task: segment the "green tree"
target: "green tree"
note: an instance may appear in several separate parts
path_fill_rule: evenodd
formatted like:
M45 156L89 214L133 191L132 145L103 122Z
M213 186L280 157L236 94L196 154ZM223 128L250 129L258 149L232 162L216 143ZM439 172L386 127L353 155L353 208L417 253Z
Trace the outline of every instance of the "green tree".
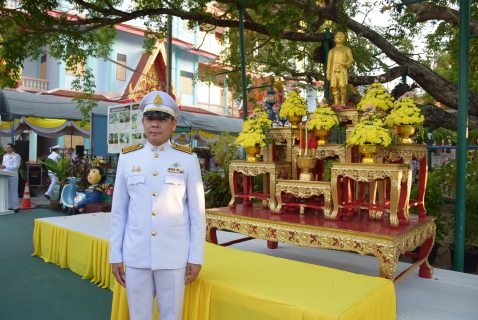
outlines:
M0 55L4 64L4 72L0 72L0 84L14 85L13 78L18 77L23 61L36 58L45 53L64 61L69 69L76 68L78 63L84 64L87 57L99 58L107 56L111 51L116 32L115 25L132 20L142 19L146 28L144 48L148 51L152 49L157 39L164 39L168 14L190 21L190 26L198 24L205 30L210 30L214 27L225 27L230 29L224 40L229 42L228 51L221 54L215 66L229 70L239 68L239 47L237 43L238 13L238 3L243 2L248 56L247 71L263 74L280 75L287 79L300 80L310 84L323 79L323 53L322 44L326 37L323 29L348 32L348 45L352 49L356 62L349 74L349 83L357 86L370 84L376 79L378 70L385 70L382 75L389 81L401 77L410 68L410 77L436 100L453 109L458 107L458 88L453 78L447 79L431 68L436 67L437 57L450 53L453 69L456 65L458 14L458 0L438 0L409 5L401 10L395 7L396 0L320 0L316 1L288 0L218 0L213 5L219 10L210 10L210 0L182 1L140 0L129 3L122 0L38 0L18 2L19 8L3 7L0 19L1 37ZM76 86L81 87L84 94L81 98L90 98L95 89L91 70L87 70L78 76ZM367 14L375 6L381 6L391 14L387 27L378 27ZM438 108L429 107L425 112L434 114L444 127L453 128L455 120ZM469 96L469 115L478 116L478 94L472 91ZM478 7L474 4L471 8L470 33L478 33ZM424 53L412 56L411 43L417 42L425 34L426 38ZM471 79L475 74L477 55L475 38L471 47ZM94 101L79 105L85 114L94 106ZM229 81L234 84L239 75L231 74ZM238 83L235 91L241 91ZM476 86L472 83L471 88L476 91Z

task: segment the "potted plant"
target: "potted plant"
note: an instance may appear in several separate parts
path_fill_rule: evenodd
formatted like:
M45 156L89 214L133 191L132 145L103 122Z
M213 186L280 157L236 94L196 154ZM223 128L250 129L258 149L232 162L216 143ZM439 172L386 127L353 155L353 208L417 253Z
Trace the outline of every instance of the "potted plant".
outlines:
M378 147L381 146L387 147L391 144L392 140L390 136L390 131L386 129L384 124L373 105L364 108L365 111L362 116L359 123L354 128L346 140L346 145L356 145L359 147L359 151L363 156L362 163L374 163L375 161L373 157L378 151Z
M466 178L466 220L464 233L465 241L465 260L464 271L467 273L473 273L477 271L478 267L478 172L478 151L475 150L468 155L467 171ZM450 197L456 197L456 160L451 160L435 169L440 176L442 186ZM447 219L447 225L450 236L449 238L451 243L449 246L453 265L453 245L455 233L455 211L453 211Z
M281 108L279 114L281 118L287 117L293 128L298 128L298 124L302 121L302 117L306 115L308 110L308 106L305 99L299 95L297 91L294 90L286 94L286 100L282 103Z
M268 133L272 124L272 122L268 117L266 112L258 108L257 107L251 115L250 115L248 119L244 121L242 130L239 134L236 143L244 148L247 155L247 161L252 162L258 161L257 154L261 153L260 152L260 148L266 146L268 141Z
M390 113L386 118L385 123L391 127L393 127L396 134L401 137L400 142L403 143L411 143L412 141L410 137L414 134L417 126L422 124L425 119L421 112L421 109L417 107L414 101L412 92L408 92L395 101L394 106Z
M339 120L336 114L329 105L323 103L319 104L310 117L307 124L307 128L311 130L315 130L315 134L317 138L317 145L324 145L328 143L326 139L330 134L330 132L335 126L339 125Z
M357 105L357 109L360 111L365 111L369 106L373 106L380 114L383 119L384 113L389 110L393 108L393 97L388 93L388 89L384 87L377 79L373 84L370 85L364 95L360 101Z
M57 163L51 159L48 158L44 161L40 161L41 164L45 165L45 167L56 175L60 184L59 196L61 194L61 190L64 184L66 179L69 175L69 174L72 169L71 162L69 158L66 159L58 158ZM50 203L52 209L60 209L60 205L58 199L51 198Z

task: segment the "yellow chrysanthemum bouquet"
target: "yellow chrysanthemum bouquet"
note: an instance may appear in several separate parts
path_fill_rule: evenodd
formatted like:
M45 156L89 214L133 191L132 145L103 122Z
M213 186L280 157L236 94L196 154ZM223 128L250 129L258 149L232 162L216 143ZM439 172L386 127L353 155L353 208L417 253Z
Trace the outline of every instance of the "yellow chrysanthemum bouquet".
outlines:
M369 86L369 87L360 101L357 105L357 109L360 111L365 111L365 107L366 108L371 105L377 110L382 110L386 111L393 108L393 97L388 93L388 89L384 87L381 83L377 81Z
M391 127L395 125L418 125L423 123L425 119L421 112L421 109L417 107L414 101L414 96L412 92L407 92L396 101L394 107L390 113L386 118L385 123Z
M339 121L338 117L334 111L329 105L323 103L319 104L310 117L310 119L307 124L307 128L311 130L315 129L330 130L335 126L339 125Z
M346 145L355 145L362 146L367 144L371 144L380 145L385 147L390 145L392 141L389 130L385 128L385 124L380 118L375 109L374 106L369 106L364 108L364 113L361 118L359 123L354 127L354 129L349 136L346 141Z
M247 120L243 122L243 127L241 132L240 132L236 141L237 144L245 148L257 146L263 147L267 145L268 139L268 134L270 127L271 129L272 121L268 117L266 112L261 109L256 108L253 113L249 116Z
M280 117L293 116L302 116L306 115L308 110L308 106L306 100L302 97L294 90L286 94L286 100L282 103L280 111Z

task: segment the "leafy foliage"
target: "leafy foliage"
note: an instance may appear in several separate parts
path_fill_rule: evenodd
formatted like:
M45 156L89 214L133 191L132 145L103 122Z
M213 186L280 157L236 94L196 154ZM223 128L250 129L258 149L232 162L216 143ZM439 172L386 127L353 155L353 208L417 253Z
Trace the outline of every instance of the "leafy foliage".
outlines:
M66 179L69 175L71 168L71 162L69 158L64 159L60 158L59 157L57 162L49 158L48 158L44 161L40 161L40 163L46 166L48 170L52 171L57 177L59 182L63 185L66 183Z
M223 172L211 172L206 173L202 178L206 192L205 194L206 200L206 207L211 208L222 207L227 206L231 198L231 194L228 180L225 176Z
M435 221L436 229L436 239L439 241L443 241L449 235L447 218L442 214L442 205L445 203L444 198L444 192L441 186L441 179L440 175L438 171L432 171L428 173L426 189L425 196L425 206L427 213L427 215L436 217ZM412 188L410 196L411 199L418 199L418 185ZM414 207L410 209L410 213L418 214L418 207Z

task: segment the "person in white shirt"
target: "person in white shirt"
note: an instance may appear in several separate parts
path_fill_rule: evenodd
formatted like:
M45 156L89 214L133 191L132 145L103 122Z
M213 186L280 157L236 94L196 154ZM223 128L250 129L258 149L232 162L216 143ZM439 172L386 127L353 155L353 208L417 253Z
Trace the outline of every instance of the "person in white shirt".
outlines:
M161 320L181 320L182 316L185 285L194 281L200 272L204 257L205 235L205 202L198 158L189 148L169 143L171 135L175 128L180 111L175 101L165 92L154 91L146 95L141 102L139 107L143 114L143 127L148 141L144 144L139 144L123 148L118 163L111 214L109 259L112 266L112 271L119 284L125 287L131 320L151 319L154 305L152 301L156 298Z
M50 199L53 189L54 185L58 180L57 176L51 171L49 169L48 174L51 180L51 183L46 193L44 194L47 199ZM52 161L58 162L58 159L62 157L59 154L60 147L61 146L57 145L50 148L51 152L48 158L54 160Z
M75 152L74 148L69 148L69 153L72 164L77 161L77 156Z
M6 146L6 153L4 154L2 164L0 165L0 169L6 171L13 172L17 175L8 177L8 209L13 210L16 214L19 210L18 187L18 169L20 165L21 161L20 155L13 152L14 145L9 142Z

